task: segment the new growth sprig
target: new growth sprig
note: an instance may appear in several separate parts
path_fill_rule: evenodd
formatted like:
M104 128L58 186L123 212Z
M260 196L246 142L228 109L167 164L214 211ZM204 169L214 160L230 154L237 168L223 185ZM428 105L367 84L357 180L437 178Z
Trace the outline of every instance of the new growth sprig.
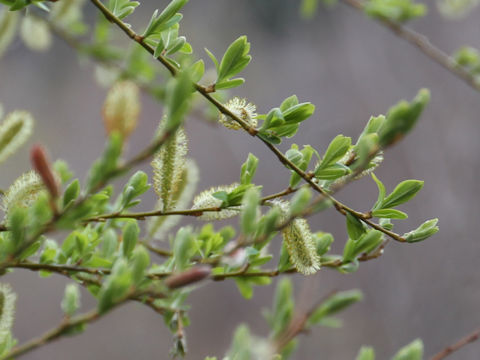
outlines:
M244 298L252 298L256 286L267 286L279 276L272 309L265 313L270 332L264 337L253 335L245 324L237 328L226 359L288 359L298 344L298 336L314 326L339 326L341 321L334 316L364 298L359 290L325 292L306 310L295 306L295 289L288 275L312 275L330 268L344 274L356 273L362 262L380 258L390 240L405 244L426 240L438 231L437 219L427 220L418 227L401 235L394 231L395 222L409 218L402 206L415 198L425 183L411 179L401 181L390 193L374 172L384 159L388 167L388 149L397 144L415 127L430 99L430 91L422 88L411 101L402 100L382 115L372 116L356 139L340 134L324 145L296 144L289 140L302 130L302 124L317 115L315 105L291 95L263 114L261 103L233 96L229 93L247 81L239 75L251 63L250 44L244 35L234 40L220 57L205 48L215 73L207 80L205 62L182 34L180 26L187 0L173 0L164 8L155 11L141 33L125 22L141 4L130 0L89 1L101 15L93 26L83 22L82 1L43 1L1 0L12 12L3 11L0 21L0 55L14 39L19 21L23 22L19 33L25 44L34 51L48 48L50 32L63 38L74 50L103 66L96 76L109 87L101 113L107 137L104 151L89 169L85 182L76 177L63 160L51 163L42 145L31 148L32 170L25 172L6 189L1 203L5 215L0 234L0 267L3 272L24 269L40 273L44 278L54 274L70 279L60 304L64 320L39 337L16 347L11 332L15 296L8 285L0 285L0 360L17 357L63 336L81 333L87 325L131 300L149 307L165 322L173 337L172 356L184 356L187 350L186 335L189 319L189 294L220 281L233 281ZM218 123L242 136L247 134L263 144L284 169L284 188L266 196L255 175L262 162L249 152L233 184L217 184L197 193L196 187L203 170L188 152L189 127L187 122L193 103L198 108L201 99L216 111ZM426 7L411 0L373 1L344 0L418 46L425 53L473 85L480 68L480 58L473 49L457 52L454 62L403 24L425 14ZM139 125L141 103L140 90L145 90L164 107L155 120L158 129L141 152L127 159L126 143ZM0 125L0 162L5 160L31 137L33 118L26 111L13 111ZM378 189L378 197L360 211L336 199L336 193L367 174ZM310 217L332 207L345 221L345 230L334 234L310 221ZM398 352L394 359L422 359L424 346L418 339ZM94 308L80 315L80 287L84 287L97 303ZM113 45L116 27L129 37L131 49ZM134 210L145 196L155 197L156 207L147 211ZM356 359L373 360L373 348L362 347ZM151 174L133 169L142 162L150 162ZM316 6L312 0L303 2L303 13L311 13ZM37 41L27 34L34 28L43 36ZM340 242L339 253L332 252L333 241ZM110 183L114 178L122 182L119 190ZM193 220L187 225L179 224L183 216ZM277 145L290 142L285 152ZM273 251L277 242L280 253Z

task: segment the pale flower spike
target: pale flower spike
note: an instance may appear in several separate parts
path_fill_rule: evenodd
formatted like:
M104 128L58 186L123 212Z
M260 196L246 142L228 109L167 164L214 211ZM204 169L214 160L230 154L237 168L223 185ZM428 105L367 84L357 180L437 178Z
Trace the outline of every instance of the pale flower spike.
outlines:
M250 125L250 126L255 128L257 126L256 113L256 106L251 103L247 103L247 99L241 99L237 97L234 97L225 104L225 107L235 115ZM225 127L236 130L243 128L239 123L230 117L229 117L221 113L219 120Z
M213 194L220 191L224 191L228 193L234 190L234 189L240 185L238 183L234 183L230 185L225 185L211 188L202 192L194 198L193 202L194 204L192 209L213 208L221 206L222 202L221 200L214 197ZM223 209L217 212L213 211L209 212L205 212L198 218L206 221L221 220L233 217L239 214L240 207L234 207L227 209Z
M305 275L310 275L316 273L320 268L320 258L317 254L315 240L313 235L306 220L301 218L296 218L286 227L282 231L283 238L291 262L297 271ZM273 202L278 206L282 213L282 221L287 221L289 210L289 204L285 201L278 200Z
M16 294L12 291L10 286L7 284L0 284L0 334L2 333L9 332L13 326L15 309Z
M18 207L28 207L37 199L41 191L45 191L45 186L39 175L34 171L30 171L23 174L13 182L6 192L2 200L1 208L7 214L12 209Z
M0 125L0 162L4 161L21 147L25 143L32 133L34 120L29 112L16 110L8 114L5 119Z
M140 99L140 91L137 85L130 81L122 81L116 83L109 91L105 100L103 108L103 112L104 122L107 134L111 134L113 131L117 131L122 135L124 139L127 139L136 128L141 108Z

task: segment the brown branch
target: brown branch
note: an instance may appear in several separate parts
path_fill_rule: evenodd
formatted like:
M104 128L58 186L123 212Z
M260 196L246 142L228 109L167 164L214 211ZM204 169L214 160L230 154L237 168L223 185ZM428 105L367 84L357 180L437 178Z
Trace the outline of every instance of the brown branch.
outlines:
M431 360L440 360L445 358L454 352L458 350L464 346L477 340L480 338L480 329L476 329L476 330L469 334L452 345L448 346L432 357Z
M22 345L15 347L0 360L4 360L16 358L41 346L57 339L64 335L70 330L76 327L84 324L93 322L101 316L96 309L72 318L65 317L63 321L56 327L46 332L42 335Z
M418 48L421 52L431 59L462 80L475 90L480 92L480 83L476 81L474 76L459 65L453 58L431 43L426 36L400 24L386 18L376 18L378 23L384 26L396 35ZM364 12L364 2L359 0L342 0L343 3L355 9Z

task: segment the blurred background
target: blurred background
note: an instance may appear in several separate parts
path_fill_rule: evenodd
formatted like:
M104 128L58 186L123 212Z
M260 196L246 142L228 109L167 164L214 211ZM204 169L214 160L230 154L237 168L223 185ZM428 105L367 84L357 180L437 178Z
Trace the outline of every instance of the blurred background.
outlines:
M331 139L339 133L356 138L371 115L384 113L401 98L411 99L422 86L431 89L432 100L414 131L404 140L386 153L384 164L375 172L390 191L401 181L410 178L425 180L424 190L405 208L410 218L395 224L398 233L413 229L427 219L439 217L440 232L429 240L415 245L389 244L384 255L377 260L361 264L359 271L348 276L325 268L309 279L293 276L298 297L305 285L314 288L306 302L312 302L333 290L362 289L366 299L341 314L345 326L339 329L319 328L302 337L294 359L353 359L361 345L375 346L378 359L388 359L402 346L417 338L423 338L427 355L433 354L479 326L480 279L477 266L480 250L477 239L479 215L480 94L384 28L356 11L341 4L331 9L321 8L311 21L302 20L298 14L298 2L289 0L204 0L190 2L184 10L181 32L207 64L212 65L202 48L221 54L238 35L248 35L253 60L243 75L247 83L233 92L257 104L258 112L265 113L293 94L316 105L316 114L303 124L295 137L280 146L285 152L292 142L311 145L323 153ZM107 91L95 82L92 63L81 61L65 43L57 39L50 51L40 54L28 51L18 39L0 61L0 101L8 112L18 108L32 112L37 120L32 143L44 143L53 157L66 159L79 178L84 179L89 166L102 150L105 137L100 111ZM145 307L132 303L115 310L79 336L60 340L26 355L24 359L167 359L172 337L161 318ZM232 281L204 283L190 298L192 324L187 329L189 352L187 359L202 359L208 355L222 357L229 345L235 328L241 322L246 323L256 335L266 336L269 331L260 311L271 305L274 286L256 288L253 300L243 300ZM190 154L198 163L201 177L199 191L211 186L231 183L238 180L241 165L250 151L261 159L255 182L264 185L264 194L280 191L288 185L288 172L262 144L246 134L208 124L192 115L185 126L190 142ZM61 320L60 303L67 281L56 274L45 280L28 270L17 270L1 279L11 284L18 297L14 333L21 343L43 332ZM452 21L440 16L432 0L429 15L410 24L449 54L464 44L480 48L480 8L460 21ZM161 117L161 105L144 95L140 127L132 137L128 151L132 155L146 146ZM353 184L338 194L339 199L359 210L368 210L377 196L376 185L368 178ZM342 249L346 236L343 218L331 209L309 220L313 231L331 231L335 237L334 250ZM4 188L29 167L28 146L2 166L0 187ZM167 0L143 2L130 21L136 27L146 23L154 9L165 7ZM452 355L452 359L480 359L480 343L475 343ZM149 192L141 208L150 210L154 203L154 192ZM82 308L87 309L94 304L90 294L83 292ZM97 12L86 2L87 17L93 18ZM197 228L203 225L199 220L190 220ZM119 36L127 47L129 39ZM150 171L147 163L142 169Z

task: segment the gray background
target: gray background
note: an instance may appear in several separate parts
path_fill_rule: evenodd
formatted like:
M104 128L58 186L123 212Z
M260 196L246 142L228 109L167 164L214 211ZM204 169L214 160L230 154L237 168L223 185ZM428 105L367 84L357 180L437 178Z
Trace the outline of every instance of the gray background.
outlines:
M396 225L397 232L407 231L427 219L438 216L441 233L425 242L415 245L390 244L381 259L363 264L357 273L348 276L329 270L322 270L307 284L314 287L310 302L334 289L361 288L366 299L343 314L344 327L340 329L316 329L303 339L294 359L353 359L362 343L376 347L378 359L387 359L399 348L417 337L424 339L427 355L433 354L479 325L480 280L477 275L477 264L480 253L477 236L479 207L478 190L480 144L478 118L480 110L479 94L416 50L377 24L342 4L330 11L324 9L309 23L298 18L296 1L237 1L203 0L190 2L184 11L182 30L198 53L209 63L202 50L205 46L218 55L239 35L246 34L252 44L253 61L243 74L248 82L234 93L257 103L259 113L264 113L292 94L316 105L316 114L303 124L294 140L297 144L310 144L322 152L338 132L356 138L371 114L383 113L401 98L412 98L420 87L431 88L432 101L414 132L386 154L386 161L377 173L390 191L400 181L409 178L424 179L426 185L417 198L404 208L411 218ZM47 145L53 158L65 158L81 179L103 147L104 133L100 112L106 90L96 85L90 63L80 63L73 52L57 39L51 51L41 54L29 52L18 40L0 61L0 100L8 111L24 107L35 115L37 125L33 140ZM78 337L67 338L28 354L24 359L166 359L172 339L161 318L139 304L129 304L111 313ZM190 297L192 325L187 329L190 352L187 359L202 359L207 355L222 356L228 347L233 332L238 322L245 322L260 336L268 332L260 310L270 305L273 287L257 288L253 299L248 301L239 296L233 282L207 283ZM261 159L256 181L264 186L264 194L282 190L286 185L286 171L262 145L245 134L209 125L192 116L187 125L191 153L201 169L200 190L212 185L230 183L238 179L240 165L251 151ZM19 296L14 334L22 342L46 330L61 319L60 303L66 280L55 275L45 280L26 270L17 270L1 279L11 284ZM468 44L480 48L480 13L478 9L461 21L446 21L431 5L430 16L411 24L445 51L452 52L461 45ZM162 108L145 95L141 123L132 140L128 153L133 154L146 145L161 116ZM338 197L360 211L368 209L376 196L376 186L366 178L342 191ZM336 237L336 250L340 249L345 237L344 219L332 210L310 220L313 230L331 231ZM27 146L3 165L0 186L4 187L29 167ZM167 1L145 2L131 20L134 25L144 25L154 8L164 6ZM480 345L474 343L454 355L452 359L479 359ZM94 304L90 296L85 292L82 301L85 310ZM296 292L300 294L304 278L294 276ZM152 207L154 194L150 192L143 208ZM89 16L93 16L92 6L87 4Z

